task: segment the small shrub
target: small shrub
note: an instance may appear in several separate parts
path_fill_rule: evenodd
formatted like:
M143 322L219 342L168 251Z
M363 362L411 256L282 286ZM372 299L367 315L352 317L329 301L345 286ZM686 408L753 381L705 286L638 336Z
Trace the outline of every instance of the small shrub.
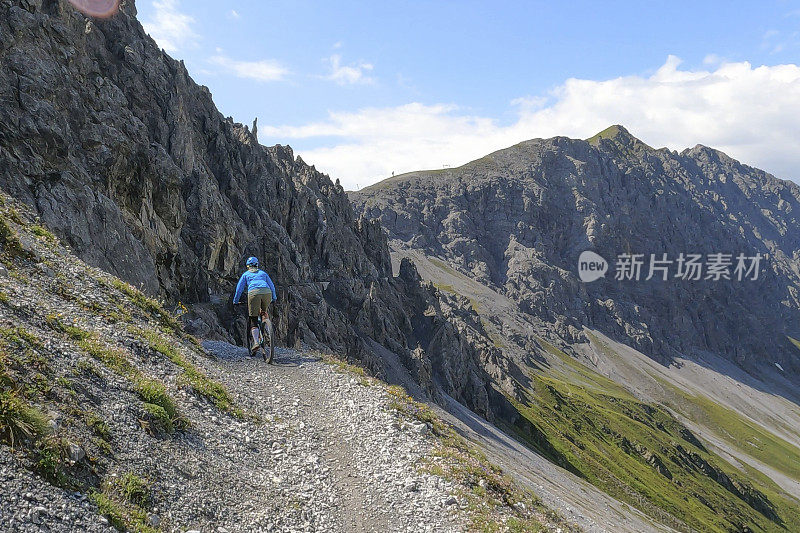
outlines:
M22 246L16 231L10 227L5 217L0 216L0 243L3 247L5 254L11 257L16 257L28 259L32 257L32 254Z
M97 505L99 513L107 518L114 527L121 531L135 531L138 533L155 533L158 531L147 524L147 514L145 510L138 506L125 501L121 495L114 491L111 485L106 482L102 491L95 491L90 494L90 499Z
M51 378L39 372L33 372L29 377L29 381L24 387L27 397L40 397L49 395L52 390L53 383Z
M144 420L146 424L146 429L153 435L164 433L170 434L174 432L174 427L171 419L164 408L158 405L149 403L144 403L143 406L146 414Z
M126 473L116 481L116 486L121 493L125 500L140 507L144 507L149 503L150 495L150 491L146 480L132 473Z
M111 456L113 450L110 443L106 440L101 437L95 437L91 439L95 446L99 449L104 453Z
M170 420L177 418L177 410L173 401L163 384L157 381L142 377L137 380L136 387L137 392L145 403L157 405L163 409Z
M51 329L66 334L70 339L78 341L87 339L91 336L90 332L79 327L67 324L62 321L58 315L51 315L46 316L46 322Z
M37 454L36 471L46 479L54 484L62 487L68 485L68 478L64 471L64 446L61 440L54 437L44 438L37 450Z
M51 232L41 225L37 224L33 224L30 228L33 234L41 238L51 244L55 244L57 241L56 237Z
M88 411L85 415L85 421L88 427L95 431L98 436L105 440L109 440L111 437L111 431L108 425L101 417L96 414Z

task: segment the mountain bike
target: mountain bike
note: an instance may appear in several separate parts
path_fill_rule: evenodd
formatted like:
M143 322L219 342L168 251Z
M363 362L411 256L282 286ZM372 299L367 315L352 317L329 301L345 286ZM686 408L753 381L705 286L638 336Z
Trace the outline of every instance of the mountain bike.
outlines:
M258 316L258 326L260 334L260 340L259 344L264 361L270 364L273 362L274 356L275 341L273 328L271 320L267 312L261 311ZM253 340L249 330L249 320L245 320L245 336L247 343L248 352L252 354L253 344ZM245 310L246 315L248 315L246 308Z

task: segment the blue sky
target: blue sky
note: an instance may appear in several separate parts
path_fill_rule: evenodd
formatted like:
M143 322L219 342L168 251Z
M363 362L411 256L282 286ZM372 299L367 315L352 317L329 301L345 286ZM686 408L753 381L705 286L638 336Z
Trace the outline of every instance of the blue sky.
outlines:
M184 59L194 80L209 87L221 112L247 124L259 117L259 140L264 144L291 144L302 157L354 189L398 172L460 164L523 139L560 134L584 138L613 123L622 123L647 143L678 149L700 143L714 146L783 178L800 178L800 157L794 153L800 133L794 119L800 114L800 1L738 2L331 2L289 1L218 2L166 0L140 0L136 6L146 30L174 57Z

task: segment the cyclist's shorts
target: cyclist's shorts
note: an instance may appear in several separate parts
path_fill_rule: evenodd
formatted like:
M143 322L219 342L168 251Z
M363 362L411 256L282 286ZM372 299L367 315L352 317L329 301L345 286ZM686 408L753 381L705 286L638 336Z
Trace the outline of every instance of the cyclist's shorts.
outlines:
M262 310L267 311L272 298L272 294L270 288L260 288L248 291L248 310L249 316L254 317L258 316L261 309Z

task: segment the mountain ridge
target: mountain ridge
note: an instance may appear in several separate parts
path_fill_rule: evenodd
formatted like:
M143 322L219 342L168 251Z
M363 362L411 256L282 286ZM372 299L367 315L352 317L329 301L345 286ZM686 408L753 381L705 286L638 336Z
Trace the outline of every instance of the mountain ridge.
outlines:
M623 125L615 124L586 139L581 139L564 136L556 136L547 138L538 137L525 140L508 147L499 149L477 159L469 161L456 167L449 167L445 169L427 169L405 172L382 180L357 190L347 190L348 195L383 187L389 183L426 173L435 174L446 173L450 170L462 168L499 153L506 152L518 146L535 144L539 142L550 141L560 139L570 141L584 141L592 145L598 145L601 140L614 141L615 137L620 136L625 140L624 144L636 143L654 152L666 152L683 156L695 153L706 152L721 160L732 162L742 167L765 175L786 185L798 187L797 183L791 179L780 178L758 168L736 160L723 151L710 146L698 143L692 147L687 147L679 151L664 147L654 148L648 145L633 135Z

